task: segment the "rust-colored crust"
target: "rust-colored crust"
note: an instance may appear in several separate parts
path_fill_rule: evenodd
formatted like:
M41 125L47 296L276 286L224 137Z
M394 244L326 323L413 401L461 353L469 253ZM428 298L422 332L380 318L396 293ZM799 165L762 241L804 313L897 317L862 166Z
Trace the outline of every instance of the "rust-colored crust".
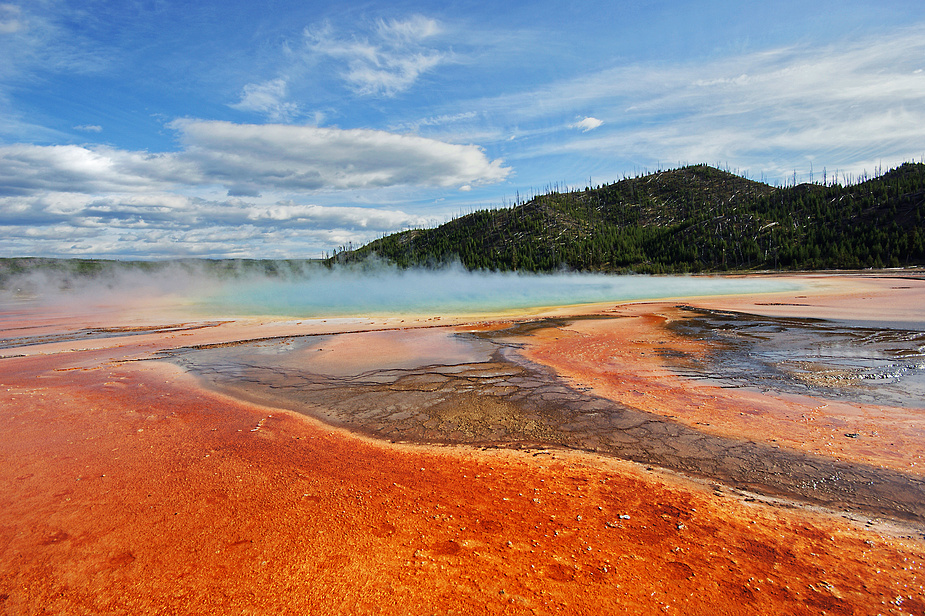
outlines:
M922 614L924 542L876 526L868 529L829 513L750 502L720 487L592 454L540 450L514 451L381 443L352 435L296 414L242 402L201 388L193 378L164 362L119 360L150 358L160 348L220 341L232 324L164 335L146 334L81 351L45 346L0 361L0 612L8 614L218 614L241 613L294 614L360 613L395 614L832 614ZM640 322L621 361L629 361L664 317L661 308L631 316ZM537 341L534 356L564 370L585 370L554 341ZM574 336L587 350L604 332L575 330ZM753 421L781 437L787 430L759 415ZM257 325L247 332L272 335L295 328ZM657 364L643 361L639 376L663 377ZM846 457L884 455L879 452L842 452ZM665 394L663 413L678 399Z

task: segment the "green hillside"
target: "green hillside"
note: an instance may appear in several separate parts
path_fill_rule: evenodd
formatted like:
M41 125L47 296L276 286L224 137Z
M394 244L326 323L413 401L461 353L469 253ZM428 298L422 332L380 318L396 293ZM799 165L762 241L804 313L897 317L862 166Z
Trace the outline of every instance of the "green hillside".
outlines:
M510 208L478 211L432 229L415 229L384 237L359 249L337 253L329 262L353 262L375 255L403 267L461 262L468 269L546 271L561 269L615 272L631 271L657 273L769 269L848 269L925 265L925 163L907 163L876 178L848 185L806 184L777 188L701 164L623 180L610 185L565 193L551 192Z

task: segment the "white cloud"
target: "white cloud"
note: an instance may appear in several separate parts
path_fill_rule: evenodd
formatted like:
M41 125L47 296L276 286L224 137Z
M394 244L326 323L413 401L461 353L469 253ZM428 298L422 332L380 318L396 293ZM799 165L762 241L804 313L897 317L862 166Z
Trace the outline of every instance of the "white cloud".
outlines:
M241 98L238 103L229 105L233 108L246 111L251 111L263 114L273 121L289 121L301 115L299 107L296 103L287 100L288 96L288 82L282 77L262 83L254 83L245 85L242 91Z
M36 114L17 109L15 101L19 98L23 84L36 80L36 74L69 76L98 73L111 61L112 56L108 55L104 45L90 39L81 28L73 28L87 14L79 7L70 8L53 0L40 2L34 1L18 4L0 3L0 134L8 139L40 139L52 142L70 137L61 132L37 123Z
M98 133L103 131L102 126L98 125L79 125L72 127L76 130L87 132L93 132Z
M103 146L44 146L20 144L0 147L0 195L26 195L42 191L96 194L175 190L198 187L222 186L233 195L254 196L265 191L304 192L325 189L368 189L402 185L447 187L456 185L493 183L503 180L510 171L500 160L490 161L478 146L453 144L425 138L371 130L345 130L286 125L246 125L210 121L178 120L169 125L179 132L186 149L177 153L154 153L127 151Z
M376 231L387 231L405 227L424 224L426 221L420 217L409 215L399 210L387 210L379 208L347 207L334 207L314 205L303 205L290 202L279 202L275 204L265 206L251 205L246 208L246 215L249 221L259 221L288 222L288 226L300 224L310 228L366 229Z
M25 195L40 192L87 193L130 192L149 190L169 185L157 176L164 175L163 163L169 163L171 155L148 155L144 153L130 152L99 146L92 148L70 145L46 146L18 144L0 147L0 195Z
M414 16L404 20L379 21L367 38L337 38L329 25L319 28L311 28L304 30L307 47L312 53L329 57L341 63L342 76L356 92L362 95L393 96L408 89L424 74L447 60L447 54L425 46L426 40L440 33L441 29L437 21L421 16Z
M294 48L291 44L284 45L284 59L274 79L249 83L243 87L238 101L228 106L244 111L260 113L273 122L290 122L306 116L312 117L315 125L320 125L327 114L322 111L308 111L293 99L298 96L313 97L308 83L322 74L345 82L355 93L365 96L392 97L411 88L423 75L448 60L448 54L428 46L428 42L442 33L442 26L436 21L419 14L403 19L380 20L358 26L357 33L349 36L336 32L329 22L303 30L303 46Z
M616 155L636 161L728 162L742 169L759 169L782 178L790 174L795 163L815 157L817 164L856 169L880 158L897 162L921 156L925 133L925 74L921 70L925 56L925 41L918 27L873 37L845 40L823 46L793 46L681 65L641 64L622 66L521 94L474 103L470 106L488 117L512 118L511 123L549 125L549 119L578 108L608 109L608 123L592 136L565 142L543 138L522 150L528 156L538 156L569 151L611 159Z
M180 132L186 150L178 157L202 174L199 183L217 183L229 186L248 186L287 191L307 191L321 189L373 188L400 185L425 186L450 186L471 183L491 183L503 180L510 173L500 160L489 161L478 146L452 144L431 139L373 130L350 130L284 125L244 125L210 121L178 120L170 125Z
M442 29L440 25L436 20L420 15L415 15L403 20L378 20L377 25L378 33L383 40L390 40L413 44L441 33Z
M20 5L0 4L0 56L3 60L0 64L0 77L28 74L35 69L72 74L93 73L108 65L111 60L104 45L90 39L81 28L73 26L88 18L84 9L67 7L64 3L50 2L29 2Z
M478 114L474 110L453 114L445 114L423 118L414 121L397 124L393 124L390 129L396 131L405 131L416 132L423 127L443 126L472 121L477 119Z
M169 125L179 133L183 147L179 152L155 153L122 150L106 146L44 146L23 144L0 146L0 222L5 228L0 243L1 254L153 256L210 254L217 256L239 256L256 251L265 256L317 255L320 251L350 241L359 244L386 233L431 222L418 215L381 205L387 201L385 189L407 193L430 187L470 186L503 180L510 171L500 160L490 161L479 147L371 130L344 130L285 125L247 125L179 119ZM370 207L312 204L303 203L308 194L334 199L350 190L344 200L379 203ZM69 228L75 232L64 239L60 230Z
M397 209L309 205L288 201L265 203L244 199L208 200L170 193L95 196L70 193L44 193L23 198L0 197L0 254L33 254L37 250L44 255L74 254L164 256L208 254L219 256L252 256L257 252L263 256L318 256L320 252L350 241L361 244L382 234L430 222L420 217Z
M592 117L586 117L578 122L570 125L571 128L576 128L581 130L584 132L588 132L595 129L599 127L603 124L602 120Z

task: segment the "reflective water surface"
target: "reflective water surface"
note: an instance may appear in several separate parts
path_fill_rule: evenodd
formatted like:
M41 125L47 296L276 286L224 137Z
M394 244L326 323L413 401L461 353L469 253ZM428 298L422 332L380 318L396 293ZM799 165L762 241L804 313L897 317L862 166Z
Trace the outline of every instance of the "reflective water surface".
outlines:
M668 327L676 333L708 342L709 351L704 362L693 358L665 356L666 360L679 372L691 378L707 379L732 387L750 387L782 392L808 394L863 403L914 408L925 408L925 331L875 327L870 324L814 319L777 318L689 308L690 317L674 321Z

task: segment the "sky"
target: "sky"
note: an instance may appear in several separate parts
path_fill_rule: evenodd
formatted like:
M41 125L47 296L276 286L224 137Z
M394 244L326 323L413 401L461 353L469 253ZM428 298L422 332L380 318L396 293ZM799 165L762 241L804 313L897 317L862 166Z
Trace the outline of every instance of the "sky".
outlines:
M309 0L0 0L0 256L96 257L126 259L207 258L314 258L406 228L433 226L474 210L507 205L553 188L596 186L654 170L704 163L772 183L843 180L925 158L925 4L921 0L716 2L514 0L510 2L368 0L332 3Z

